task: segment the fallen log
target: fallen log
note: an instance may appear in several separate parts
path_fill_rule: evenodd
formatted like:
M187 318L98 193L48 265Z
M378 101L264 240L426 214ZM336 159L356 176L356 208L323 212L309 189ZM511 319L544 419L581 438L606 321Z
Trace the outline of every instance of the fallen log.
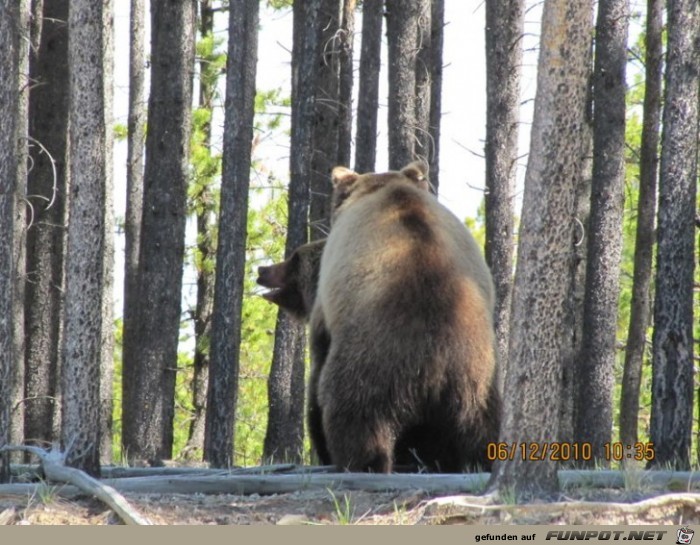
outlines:
M258 494L263 495L288 493L306 490L362 490L370 492L399 491L421 491L432 496L440 496L462 494L479 494L484 491L490 477L489 473L461 474L406 474L328 473L328 467L297 467L295 473L278 473L265 466L261 468L246 468L247 473L236 473L232 471L209 470L204 474L188 473L112 478L103 479L103 483L122 493L155 494L228 494L239 495ZM559 470L560 485L565 490L577 487L627 489L649 489L687 491L700 488L700 473L649 470L630 471L604 470ZM39 484L18 484L0 485L0 495L24 495L38 489ZM61 496L75 496L79 490L64 485L58 492Z
M616 502L581 501L568 501L545 503L511 504L488 503L483 501L483 497L463 496L445 497L424 501L422 519L440 518L444 522L468 516L481 516L487 513L499 514L507 513L513 516L526 517L561 516L565 513L584 513L588 514L613 512L619 514L641 516L654 509L673 508L687 508L696 511L700 508L700 494L694 493L670 493L630 503Z
M52 481L69 483L86 493L95 497L110 507L126 524L143 525L151 525L150 521L134 510L122 495L111 487L88 475L79 469L64 466L64 454L57 450L46 451L37 447L25 446L5 446L0 448L0 452L9 451L22 451L32 453L40 459L46 478Z

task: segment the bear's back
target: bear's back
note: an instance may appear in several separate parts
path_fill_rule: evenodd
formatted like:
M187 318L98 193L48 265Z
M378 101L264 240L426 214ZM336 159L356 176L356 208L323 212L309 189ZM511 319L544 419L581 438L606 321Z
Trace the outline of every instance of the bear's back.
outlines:
M425 310L426 320L439 311L440 305L451 305L450 298L456 297L455 290L463 289L456 283L475 285L490 313L493 305L493 289L490 274L477 243L463 224L430 194L414 185L399 180L392 182L355 202L338 217L328 238L321 264L318 296L324 308L327 322L346 321L357 315L366 316L370 307L383 307L382 313L418 313ZM431 312L418 306L419 302L431 306Z

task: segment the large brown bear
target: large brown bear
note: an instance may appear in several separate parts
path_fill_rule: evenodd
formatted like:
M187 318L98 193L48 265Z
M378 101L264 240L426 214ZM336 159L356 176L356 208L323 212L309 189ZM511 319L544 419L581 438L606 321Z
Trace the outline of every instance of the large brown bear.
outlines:
M463 224L428 192L424 165L412 164L399 172L359 175L340 166L333 171L334 221L322 255L318 288L311 317L312 368L309 393L309 426L312 441L322 461L350 470L388 472L396 465L419 463L437 471L459 472L469 467L488 467L486 444L497 439L500 417L500 400L497 388L492 318L493 296L492 279L478 246Z

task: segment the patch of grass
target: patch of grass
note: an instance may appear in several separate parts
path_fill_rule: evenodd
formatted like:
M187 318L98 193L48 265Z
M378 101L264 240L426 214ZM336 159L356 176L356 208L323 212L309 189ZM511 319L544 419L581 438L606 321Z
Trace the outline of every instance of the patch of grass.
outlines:
M343 494L342 500L339 499L331 489L327 489L333 501L335 510L335 516L339 525L348 525L352 524L355 509L352 505L350 497L348 494Z

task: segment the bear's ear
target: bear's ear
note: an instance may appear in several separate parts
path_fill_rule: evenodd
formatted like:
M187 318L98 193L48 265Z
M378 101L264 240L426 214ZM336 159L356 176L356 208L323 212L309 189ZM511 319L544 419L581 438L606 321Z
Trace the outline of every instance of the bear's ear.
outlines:
M355 182L359 176L357 173L345 167L337 166L332 171L332 183L335 188L348 186Z
M332 169L332 182L333 186L332 207L332 219L334 218L336 212L352 192L353 186L359 177L357 173L347 168L339 166Z
M410 179L419 187L426 190L430 190L430 183L427 177L428 171L428 166L424 161L418 160L420 161L415 161L404 167L401 171L402 174Z
M401 169L401 173L406 176L410 178L416 182L420 182L427 178L428 170L428 166L424 161L418 160L411 163Z

